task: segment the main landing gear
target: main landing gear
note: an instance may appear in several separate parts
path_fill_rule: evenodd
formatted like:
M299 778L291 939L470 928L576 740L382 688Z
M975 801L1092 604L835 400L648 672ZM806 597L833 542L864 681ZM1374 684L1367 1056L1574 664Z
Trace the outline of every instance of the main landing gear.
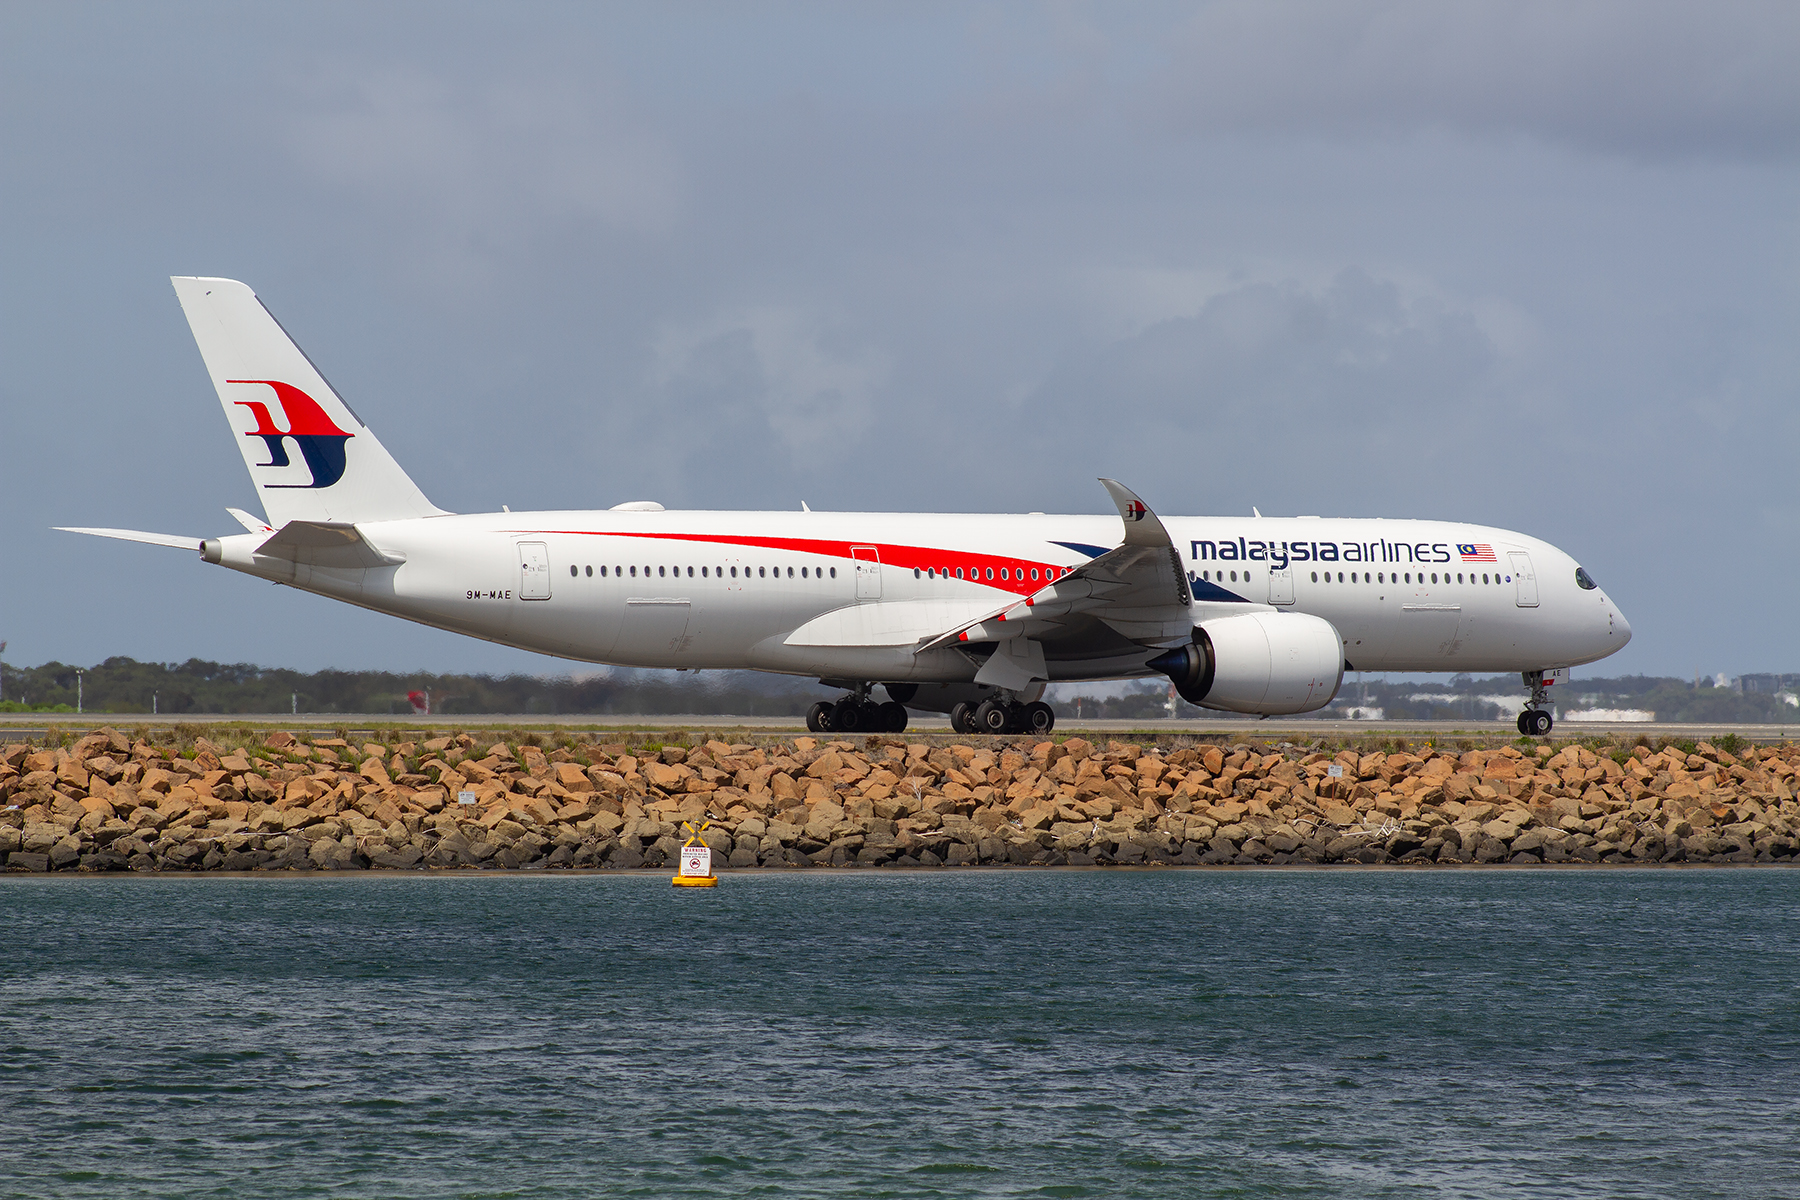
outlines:
M974 707L965 702L954 705L949 714L952 729L961 734L1048 734L1054 728L1055 718L1053 708L1040 701L1023 704L996 699L989 699Z
M1553 718L1549 709L1548 695L1550 685L1545 680L1543 671L1522 672L1522 679L1531 692L1525 710L1518 716L1517 727L1521 735L1540 737L1548 735L1553 727Z
M807 728L813 733L901 733L907 728L908 712L904 705L894 701L875 703L868 698L867 685L839 701L815 703L807 712Z

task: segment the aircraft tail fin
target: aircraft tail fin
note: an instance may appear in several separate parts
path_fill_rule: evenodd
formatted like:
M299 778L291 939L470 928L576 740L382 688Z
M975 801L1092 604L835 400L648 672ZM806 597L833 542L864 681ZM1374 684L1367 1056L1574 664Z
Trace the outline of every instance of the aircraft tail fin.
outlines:
M435 508L353 411L347 406L246 284L228 279L173 277L172 282L272 527L279 528L291 520L365 522L437 515L444 510Z

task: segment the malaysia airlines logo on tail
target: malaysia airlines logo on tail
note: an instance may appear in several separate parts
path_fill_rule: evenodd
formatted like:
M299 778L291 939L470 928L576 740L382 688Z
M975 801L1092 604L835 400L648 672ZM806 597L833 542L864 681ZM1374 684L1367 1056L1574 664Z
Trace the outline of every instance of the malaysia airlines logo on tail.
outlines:
M1497 563L1497 559L1490 545L1484 544L1458 544L1457 549L1463 562Z
M1133 500L1125 506L1124 513L1125 518L1134 522L1142 520L1147 512L1146 506L1141 501Z
M292 438L312 475L311 483L265 483L264 488L327 488L338 482L346 470L346 441L354 435L339 429L311 396L292 384L270 380L226 380L233 384L265 385L274 390L277 403L289 427L283 431L274 421L267 405L259 401L236 401L232 403L251 409L258 427L246 433L246 437L262 437L268 448L271 461L255 465L280 468L291 466L285 442Z

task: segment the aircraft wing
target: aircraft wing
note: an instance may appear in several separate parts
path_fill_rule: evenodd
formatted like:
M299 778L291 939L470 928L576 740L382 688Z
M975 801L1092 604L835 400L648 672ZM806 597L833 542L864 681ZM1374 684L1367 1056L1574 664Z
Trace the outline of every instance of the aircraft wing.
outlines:
M918 646L919 653L950 643L1006 642L1016 638L1052 639L1059 631L1085 620L1098 620L1128 640L1151 646L1191 637L1191 595L1179 555L1162 523L1135 494L1114 480L1101 479L1119 510L1125 528L1122 544L1065 575L1024 599L1010 602L950 628Z

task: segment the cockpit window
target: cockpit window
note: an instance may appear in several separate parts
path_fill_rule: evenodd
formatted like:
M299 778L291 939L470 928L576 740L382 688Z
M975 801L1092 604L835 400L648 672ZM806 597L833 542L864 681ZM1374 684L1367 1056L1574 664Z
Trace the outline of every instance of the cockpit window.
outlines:
M1584 568L1578 566L1575 573L1576 581L1579 587L1584 590L1594 590L1597 586L1596 584L1586 572Z

